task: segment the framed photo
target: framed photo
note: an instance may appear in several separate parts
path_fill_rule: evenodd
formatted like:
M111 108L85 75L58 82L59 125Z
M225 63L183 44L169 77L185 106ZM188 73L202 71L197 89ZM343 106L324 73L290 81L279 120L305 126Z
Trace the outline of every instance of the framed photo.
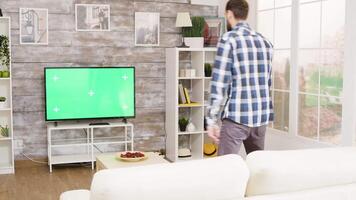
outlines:
M209 1L205 0L191 0L191 4L200 5L206 5L215 6L219 6L219 0L207 0Z
M110 5L102 4L76 4L75 7L76 30L77 31L110 31Z
M136 12L135 15L135 46L159 46L160 44L160 13L140 12Z
M19 16L20 38L20 44L44 45L48 45L48 9L38 8L20 8L19 12Z
M204 33L204 40L205 46L212 47L216 47L217 43L218 43L220 38L226 31L225 18L221 17L220 18L214 17L207 17L209 18L205 18L206 24L205 30Z

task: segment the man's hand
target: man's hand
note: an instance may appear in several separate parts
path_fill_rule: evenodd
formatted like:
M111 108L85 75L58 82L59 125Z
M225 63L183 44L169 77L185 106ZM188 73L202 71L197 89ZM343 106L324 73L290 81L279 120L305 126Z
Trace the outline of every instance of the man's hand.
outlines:
M218 126L214 125L213 126L209 126L207 130L208 131L208 135L214 142L218 144L220 139L220 128Z

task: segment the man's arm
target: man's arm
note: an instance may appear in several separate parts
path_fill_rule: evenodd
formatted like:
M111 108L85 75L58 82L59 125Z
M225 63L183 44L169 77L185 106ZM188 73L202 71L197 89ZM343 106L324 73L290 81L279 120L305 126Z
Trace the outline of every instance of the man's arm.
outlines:
M216 126L217 121L219 117L219 113L221 104L223 103L224 97L229 86L231 81L231 71L233 63L232 47L227 34L222 37L219 43L212 76L210 94L209 103L207 117L207 123L209 127Z

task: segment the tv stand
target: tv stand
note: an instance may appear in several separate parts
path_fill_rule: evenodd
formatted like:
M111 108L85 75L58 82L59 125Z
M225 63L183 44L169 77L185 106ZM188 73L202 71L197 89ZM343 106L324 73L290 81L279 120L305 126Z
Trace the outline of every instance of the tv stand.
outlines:
M110 125L110 123L106 122L98 122L96 123L89 123L89 126L97 126Z
M90 162L93 170L94 168L94 163L96 160L96 156L101 153L105 153L106 152L96 151L96 148L101 146L105 147L109 145L123 145L125 151L133 151L134 149L133 142L134 144L134 133L133 131L134 127L132 123L121 123L108 123L104 125L103 123L97 124L82 123L60 124L56 125L53 123L47 125L48 154L48 163L50 172L52 172L52 166L56 164L62 164L79 163ZM110 137L99 136L99 134L95 134L100 129L116 128L118 127L122 127L124 132L115 135L111 134ZM53 136L59 134L63 135L66 134L71 134L71 131L65 131L67 130L76 130L83 131L84 129L85 136L73 139L58 139L58 137ZM58 155L58 150L62 148L68 153L68 148L72 153L70 154Z

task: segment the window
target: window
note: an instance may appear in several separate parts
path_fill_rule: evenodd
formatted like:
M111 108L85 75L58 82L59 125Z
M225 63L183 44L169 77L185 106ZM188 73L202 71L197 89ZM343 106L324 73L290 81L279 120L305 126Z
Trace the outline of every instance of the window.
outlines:
M258 3L258 19L257 30L261 33L273 43L275 51L274 53L273 74L273 81L272 92L274 104L275 120L272 125L272 128L284 131L288 131L289 127L289 107L290 85L290 65L291 43L291 0L260 0Z
M299 2L299 54L298 58L299 72L299 94L298 117L298 134L302 136L320 141L336 144L340 144L341 140L341 130L342 108L341 99L342 93L343 73L344 37L345 15L345 0L329 0L305 1Z
M297 135L318 141L334 144L340 144L341 140L342 105L343 72L344 60L344 40L346 0L258 0L257 19L257 30L274 43L275 51L273 69L273 94L275 114L275 121L271 128L288 132L289 130L289 110L296 110L290 115L295 117L295 121L291 122L296 127L295 130ZM292 94L298 97L296 101L298 105L290 105L289 98ZM298 84L290 84L290 80L298 80ZM292 41L298 41L298 43L291 48ZM290 73L291 69L298 70L298 73ZM292 20L299 23L292 24ZM292 33L292 30L299 30ZM299 108L291 109L294 106ZM296 15L296 19L291 18ZM295 56L291 59L291 55Z

